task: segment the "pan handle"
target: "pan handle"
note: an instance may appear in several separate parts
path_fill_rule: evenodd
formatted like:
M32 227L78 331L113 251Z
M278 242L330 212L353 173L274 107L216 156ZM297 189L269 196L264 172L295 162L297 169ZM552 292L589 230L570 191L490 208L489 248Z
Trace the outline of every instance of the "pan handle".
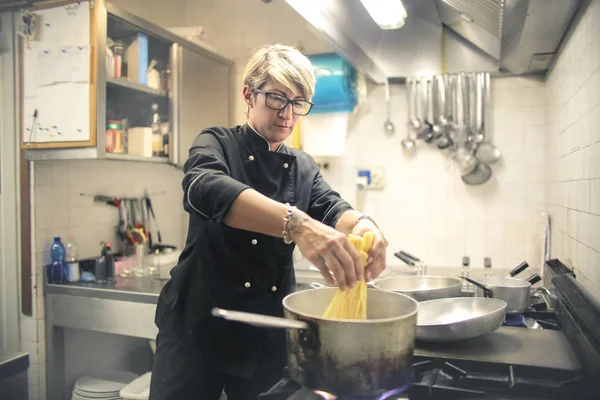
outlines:
M408 257L401 251L394 253L395 256L410 266L415 266L415 263L412 258Z
M542 280L542 278L536 273L534 273L534 274L525 280L530 283L531 283L532 286L538 282Z
M524 261L512 270L506 277L506 278L510 278L515 276L529 267L528 263L525 261Z
M493 290L490 286L476 281L470 278L463 276L459 276L459 278L466 280L476 286L480 288L484 291L484 297L491 298L493 297Z
M225 310L216 307L212 309L212 315L216 317L222 318L227 320L239 322L262 327L278 328L297 329L309 329L309 325L304 322L290 319L268 316L257 314L244 312Z
M415 262L420 262L422 261L418 258L406 252L407 251L400 250L399 253L406 257L411 259Z

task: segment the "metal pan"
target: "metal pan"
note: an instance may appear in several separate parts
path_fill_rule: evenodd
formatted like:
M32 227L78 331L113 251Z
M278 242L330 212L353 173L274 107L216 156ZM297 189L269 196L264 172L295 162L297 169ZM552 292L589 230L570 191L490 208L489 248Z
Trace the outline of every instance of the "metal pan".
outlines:
M514 278L494 277L483 277L475 280L465 277L461 277L479 288L476 292L476 297L484 297L500 299L507 303L506 313L519 313L528 308L531 302L530 300L531 286L541 279L536 273L526 280Z
M322 316L336 292L336 288L300 290L283 298L285 319L243 312L213 309L213 316L257 326L286 329L287 337L288 368L291 377L312 390L321 390L341 396L362 396L377 397L387 390L396 388L412 381L412 358L415 340L417 315L419 303L407 296L392 292L373 289L368 289L367 320L326 319Z
M405 277L395 277L380 279L373 282L372 286L378 289L391 291L403 294L411 297L420 302L425 301L443 298L460 297L462 284L461 280L456 278L439 276L407 276Z
M417 340L432 342L451 342L473 338L495 331L501 326L505 319L507 303L503 300L488 298L466 298L460 297L426 301L419 303L419 310L417 322Z

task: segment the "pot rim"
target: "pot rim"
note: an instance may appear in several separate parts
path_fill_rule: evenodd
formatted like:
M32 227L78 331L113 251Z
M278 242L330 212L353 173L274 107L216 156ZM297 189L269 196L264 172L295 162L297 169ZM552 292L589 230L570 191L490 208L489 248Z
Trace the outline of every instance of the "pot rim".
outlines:
M507 310L507 301L497 298L486 298L470 297L460 298L462 299L466 299L465 301L473 299L480 299L481 301L488 302L492 301L498 303L498 308L488 313L490 314L497 312L503 309ZM445 323L427 324L420 324L417 319L417 328L422 327L439 327L451 325L468 321L485 316L485 314L479 316L468 319L458 321L454 321ZM453 299L455 302L457 298L444 298L442 299L438 299L428 300L420 303L435 302L449 302Z
M409 296L400 293L372 288L368 288L367 292L376 290L386 292L398 296L402 296L411 301L415 307L414 311L399 316L386 318L361 320L349 319L331 319L309 314L296 310L288 305L289 299L294 296L305 292L329 290L337 290L337 288L320 288L318 289L309 289L298 292L291 293L284 297L282 303L285 309L297 315L310 320L332 323L372 324L377 323L394 322L400 320L407 319L413 316L416 316L419 310L419 302Z
M387 291L391 291L397 293L416 293L414 292L429 293L450 289L458 287L462 287L462 281L456 278L450 277L439 276L429 275L425 275L421 276L395 277L384 278L373 283L373 287L377 289ZM408 278L411 280L416 280L416 278L429 278L427 277L449 279L455 281L456 283L452 285L448 286L432 288L428 289L411 289L389 288L383 288L379 286L379 282L384 281L390 281L394 279L403 279Z
M479 278L475 278L475 281L483 283L493 288L512 289L522 289L531 288L531 283L527 281L520 279L516 278L494 277L481 277ZM519 283L519 286L506 286L501 284L497 284L489 282L490 278L494 280L497 279L503 279L501 280L511 281Z

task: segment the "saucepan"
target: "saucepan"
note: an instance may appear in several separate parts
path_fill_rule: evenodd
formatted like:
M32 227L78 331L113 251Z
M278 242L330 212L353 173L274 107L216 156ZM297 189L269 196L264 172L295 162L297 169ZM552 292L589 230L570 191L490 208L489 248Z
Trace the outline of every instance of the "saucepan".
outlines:
M531 286L541 280L537 273L525 280L515 278L493 277L483 277L476 280L465 277L461 277L479 288L476 292L476 297L494 298L504 300L507 304L506 313L521 313L530 306L530 298Z
M433 276L422 275L424 276L412 276L394 277L379 279L373 282L372 286L378 289L391 291L404 294L413 298L418 301L425 301L443 298L460 297L461 293L462 284L461 280L453 277Z
M214 316L258 326L287 329L287 343L288 367L291 377L310 389L323 391L341 396L378 396L389 390L412 382L412 359L416 335L418 304L414 299L398 293L368 288L367 320L351 320L327 319L322 316L337 290L335 287L300 291L286 296L283 301L285 319L243 312L213 309Z

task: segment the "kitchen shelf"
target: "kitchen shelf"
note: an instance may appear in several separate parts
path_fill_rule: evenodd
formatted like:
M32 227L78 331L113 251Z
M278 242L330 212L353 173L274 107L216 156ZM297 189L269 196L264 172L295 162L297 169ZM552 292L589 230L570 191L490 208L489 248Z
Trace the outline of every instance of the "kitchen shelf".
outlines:
M147 162L160 163L167 164L169 161L168 157L147 157L137 156L119 153L106 153L105 156L106 159L110 159L128 161Z
M144 85L128 81L126 78L116 78L108 76L107 75L106 80L107 86L125 90L131 93L144 94L150 95L158 97L167 97L167 92L163 90L157 90Z

